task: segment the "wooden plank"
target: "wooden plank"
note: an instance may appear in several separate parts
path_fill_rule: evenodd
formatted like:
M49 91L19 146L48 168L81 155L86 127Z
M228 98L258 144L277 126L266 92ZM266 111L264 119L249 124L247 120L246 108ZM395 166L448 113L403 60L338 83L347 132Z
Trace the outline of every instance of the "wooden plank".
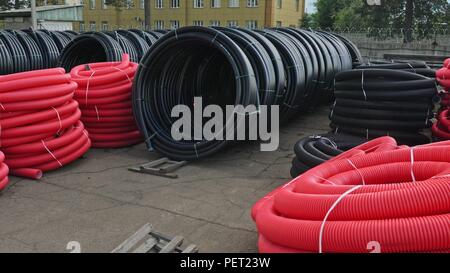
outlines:
M158 244L158 240L155 238L151 238L146 241L140 246L133 251L133 253L148 253L152 248Z
M183 243L184 238L180 236L176 236L165 246L161 249L159 253L171 253L178 247Z
M152 229L152 227L148 222L130 237L127 239L125 241L112 251L112 253L126 253L140 241L148 234L149 234Z
M198 251L198 247L196 245L192 244L188 246L181 252L184 253L197 253Z

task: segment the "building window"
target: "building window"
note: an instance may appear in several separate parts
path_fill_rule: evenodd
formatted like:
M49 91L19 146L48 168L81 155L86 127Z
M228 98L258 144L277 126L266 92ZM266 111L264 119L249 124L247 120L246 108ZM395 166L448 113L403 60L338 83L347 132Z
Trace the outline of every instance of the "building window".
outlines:
M131 9L134 5L134 1L132 0L126 0L126 9Z
M210 22L210 26L215 27L219 27L220 25L220 21L216 20L211 20Z
M107 0L102 0L102 9L107 9Z
M171 8L180 8L180 1L178 0L170 0L171 2Z
M90 31L96 31L96 25L95 21L91 21L89 27Z
M203 24L204 26L203 21L199 20L195 20L194 22L193 20L193 25L196 26L203 26Z
M79 27L80 32L86 31L85 30L85 23L84 22L80 22Z
M84 5L84 0L80 0L80 5Z
M247 7L258 7L258 0L247 0Z
M162 20L159 20L155 21L155 29L164 29L164 21Z
M276 23L276 27L282 27L282 22L281 21L277 21Z
M105 21L102 22L101 30L103 31L107 31L109 29L108 25L109 24Z
M155 8L160 9L162 9L164 6L164 1L162 0L155 0ZM147 1L149 0L145 0Z
M180 25L178 20L172 20L170 21L171 29L175 29L179 28L179 24Z
M300 9L300 0L295 0L296 10L298 13Z
M89 6L91 10L95 9L95 0L89 0Z
M228 5L228 6L233 8L241 6L240 5L240 1L238 0L229 0Z
M250 20L246 21L246 28L251 29L256 29L258 27L257 22L256 20Z
M194 8L203 8L204 6L204 0L194 0Z
M277 9L282 9L282 0L277 0L277 6L276 4Z
M232 21L227 21L228 28L229 27L237 27L239 26L238 21L234 20L230 20Z
M220 8L221 6L221 0L211 0L211 8Z
M140 0L140 9L145 9L145 1L149 1L147 0Z

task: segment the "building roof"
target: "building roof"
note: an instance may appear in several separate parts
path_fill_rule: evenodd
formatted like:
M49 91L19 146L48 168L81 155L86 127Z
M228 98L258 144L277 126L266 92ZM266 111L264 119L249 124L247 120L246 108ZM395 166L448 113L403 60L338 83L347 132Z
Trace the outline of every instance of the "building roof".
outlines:
M83 5L48 5L46 6L40 6L36 7L36 11L38 19L47 20L52 20L75 21L82 21L82 13ZM13 17L31 17L31 8L25 8L23 9L13 9L5 11L0 11L0 18Z

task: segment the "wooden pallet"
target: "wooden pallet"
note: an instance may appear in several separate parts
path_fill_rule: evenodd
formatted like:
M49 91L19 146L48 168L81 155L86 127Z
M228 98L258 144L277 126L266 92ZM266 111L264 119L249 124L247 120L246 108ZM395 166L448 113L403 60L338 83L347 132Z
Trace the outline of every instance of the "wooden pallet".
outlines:
M172 238L168 237L153 230L152 226L148 223L136 232L117 247L110 253L198 253L198 246L191 244L183 249L182 246L184 238L180 236L176 236Z

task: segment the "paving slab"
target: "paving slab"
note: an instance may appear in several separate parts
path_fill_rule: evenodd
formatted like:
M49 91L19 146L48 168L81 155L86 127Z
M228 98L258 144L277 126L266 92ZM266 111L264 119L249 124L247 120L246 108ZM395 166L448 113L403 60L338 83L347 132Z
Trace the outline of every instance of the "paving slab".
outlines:
M323 107L310 114L305 114L280 128L280 148L273 152L260 152L260 143L241 143L232 146L206 160L191 163L177 171L179 178L173 179L131 172L126 169L160 158L159 154L147 151L143 144L121 149L92 149L81 159L61 169L48 173L39 181L35 181L13 177L10 186L0 194L0 252L69 252L66 247L70 241L80 242L82 252L109 252L146 223L151 223L159 233L174 236L179 235L186 238L186 243L198 244L201 252L257 252L257 232L250 215L252 205L267 193L290 180L289 170L293 156L293 145L299 138L309 135L329 132L328 107Z

